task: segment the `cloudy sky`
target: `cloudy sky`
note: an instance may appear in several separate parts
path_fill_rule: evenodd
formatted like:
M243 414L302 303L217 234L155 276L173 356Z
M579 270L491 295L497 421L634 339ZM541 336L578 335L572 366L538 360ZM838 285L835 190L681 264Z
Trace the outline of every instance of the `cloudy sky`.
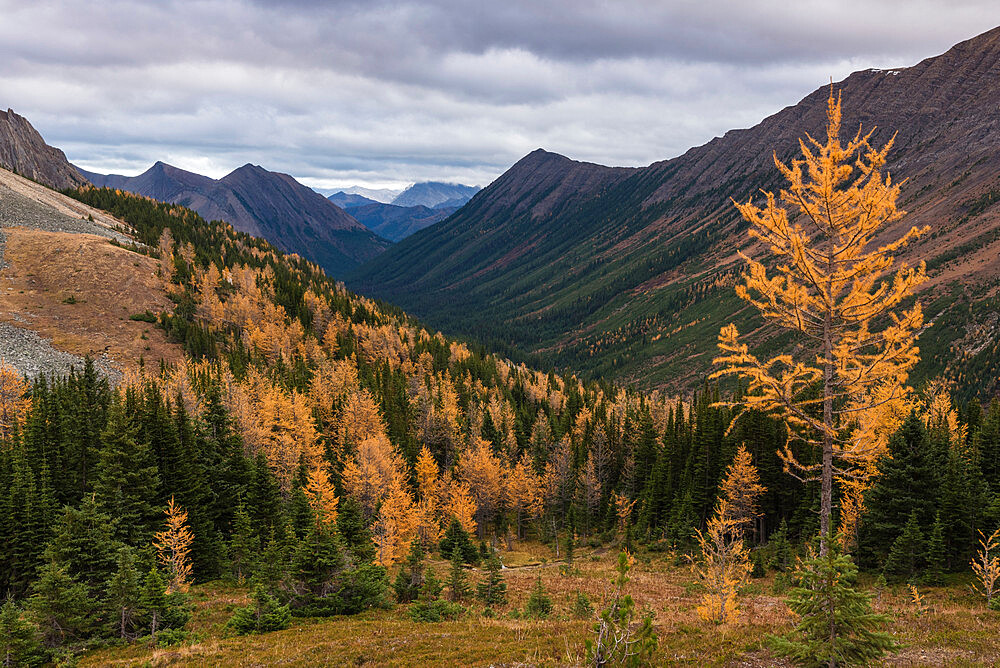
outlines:
M217 178L248 161L291 174L313 187L329 191L352 183L390 188L425 179L485 185L526 153L540 146L578 159L616 165L642 165L679 154L733 128L750 126L828 81L868 67L890 68L909 65L1000 24L995 0L494 0L487 2L448 0L252 1L248 0L148 1L0 0L0 105L26 115L49 143L64 149L72 162L94 171L136 174L158 159Z

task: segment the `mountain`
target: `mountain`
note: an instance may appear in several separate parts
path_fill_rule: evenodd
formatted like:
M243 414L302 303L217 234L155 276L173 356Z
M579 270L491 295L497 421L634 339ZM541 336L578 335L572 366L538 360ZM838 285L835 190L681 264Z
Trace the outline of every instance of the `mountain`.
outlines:
M343 209L347 209L368 204L378 203L377 201L358 194L341 191L326 198Z
M350 186L339 191L349 195L359 195L373 201L384 203L391 203L399 195L404 191L401 189L391 189L387 188L379 189L368 188L360 186Z
M284 251L297 253L319 264L333 275L338 276L380 253L389 245L333 203L288 175L269 171L255 165L247 164L218 180L186 171L158 161L146 172L134 177L85 173L94 185L115 188L191 208L209 220L224 220L239 230L268 240Z
M27 119L9 109L5 112L0 109L0 167L24 176L55 189L71 188L86 184L86 179L74 166L69 163L63 151L48 145Z
M719 327L732 320L746 333L762 324L735 296L733 287L743 268L734 251L747 245L746 227L728 198L744 199L781 186L771 152L786 160L797 155L799 137L823 131L829 86L825 86L749 129L734 130L676 158L629 170L576 162L541 150L528 154L448 220L410 236L348 277L348 284L366 294L391 301L436 327L479 339L517 355L647 387L685 389L699 384L709 368ZM860 124L874 130L873 144L882 145L898 130L887 169L906 181L899 204L910 213L886 232L896 236L911 225L931 225L933 233L907 250L904 260L927 260L931 278L922 297L929 325L921 336L922 362L913 375L914 383L941 372L986 395L1000 392L1000 296L1000 178L1000 27L908 68L858 71L834 86L843 94L845 134Z
M458 206L428 208L422 205L404 207L395 205L373 202L360 206L356 206L349 209L351 215L374 233L393 242L397 242L426 227L445 219L457 210Z
M437 182L422 182L413 184L392 200L392 204L405 207L421 205L431 208L435 208L440 205L451 207L461 206L475 195L481 189L477 187L458 184Z

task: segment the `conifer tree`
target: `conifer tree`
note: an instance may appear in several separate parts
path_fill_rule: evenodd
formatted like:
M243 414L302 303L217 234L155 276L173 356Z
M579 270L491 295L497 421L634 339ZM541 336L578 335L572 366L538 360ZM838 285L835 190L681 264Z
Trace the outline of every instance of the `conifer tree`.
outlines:
M232 576L237 585L243 585L254 572L253 566L261 548L260 537L253 533L249 516L242 501L237 507L234 516L234 525L232 531L232 536L229 546L229 560Z
M0 666L11 668L18 666L31 667L44 665L46 659L46 654L42 646L38 629L35 625L27 620L13 600L9 597L0 608Z
M924 563L926 554L926 546L915 511L910 517L902 532L893 543L884 567L885 575L913 582Z
M190 550L194 537L187 525L187 512L175 503L171 496L165 511L167 517L165 529L155 534L153 543L159 560L166 570L167 582L167 592L187 592L190 582L192 568L190 558Z
M356 500L347 496L339 508L336 525L338 533L341 537L345 547L353 556L355 563L370 563L375 557L375 546L369 526L365 522L362 508Z
M496 552L492 551L485 561L486 574L477 586L477 597L488 606L504 606L507 602L507 586L502 573L502 564Z
M437 577L435 570L429 565L425 571L424 580L418 596L419 601L426 603L438 600L442 591L444 586Z
M610 664L639 667L650 664L658 642L652 623L652 613L644 615L639 623L635 623L635 604L632 597L624 591L630 579L628 575L636 562L628 550L620 552L616 568L617 574L612 581L613 588L594 628L597 633L596 639L586 641L587 659L589 664L599 668Z
M784 636L769 636L769 643L775 652L797 664L834 667L847 665L871 663L899 647L890 634L873 630L888 623L888 617L870 612L870 596L854 588L857 571L849 555L840 553L840 541L832 537L826 541L827 551L824 555L813 551L810 557L801 563L796 572L798 583L791 591L787 603L799 620L794 629Z
M552 611L553 605L551 599L547 594L539 576L536 580L525 606L524 612L526 616L541 619L548 618Z
M946 559L944 539L944 530L940 511L936 514L927 543L926 558L926 568L924 573L923 580L926 584L937 585L941 584L946 565Z
M463 565L463 556L460 548L456 547L453 551L451 559L451 567L447 586L449 593L449 600L456 602L467 599L471 592L467 580Z
M137 634L139 618L142 612L140 605L143 584L136 563L135 551L130 547L120 547L117 554L117 569L107 584L104 605L108 612L108 623L113 634L122 639L132 640Z
M424 552L421 541L418 537L412 541L410 551L405 562L400 569L394 584L395 597L399 603L409 603L418 597L424 578Z
M291 613L288 605L280 605L276 599L261 585L256 585L252 591L250 604L237 610L229 620L226 626L238 635L256 634L280 630L288 628L291 618Z
M96 477L94 484L95 499L100 510L112 518L114 538L132 545L138 545L147 542L151 536L156 514L154 502L159 492L159 480L156 466L147 444L137 439L137 432L126 412L125 400L116 395L109 410L107 425L101 433L101 446L97 456Z
M187 606L185 593L177 592L168 592L166 581L158 569L154 566L145 577L140 595L140 604L145 616L145 625L154 641L159 631L183 628L190 617L190 611Z
M115 570L116 564L115 555L120 543L114 542L111 535L112 523L110 517L99 510L93 496L87 496L78 508L66 507L56 524L52 541L46 546L44 558L66 569L68 574L83 584L93 598L99 598L107 581Z
M881 173L892 141L879 150L869 145L870 134L858 134L844 145L840 141L841 105L831 89L827 109L826 143L800 141L803 158L786 165L774 157L774 163L789 185L777 196L768 192L763 208L750 201L735 206L751 226L750 236L763 242L780 261L770 277L766 265L743 254L749 268L745 284L737 286L737 295L755 306L766 320L797 334L802 346L768 360L758 360L740 340L735 325L724 326L719 337L721 369L712 376L736 375L750 383L740 406L781 416L796 439L818 450L818 459L802 459L787 445L779 452L789 471L804 479L820 481L820 550L825 554L831 529L834 476L864 476L881 453L882 441L878 437L905 405L907 374L920 358L914 341L923 321L919 303L899 313L902 304L926 277L923 263L915 270L904 265L890 273L897 251L930 230L914 228L882 246L874 241L883 227L904 215L896 206L900 186ZM820 395L816 398L805 391L819 384ZM849 422L859 427L846 431Z
M84 639L95 628L94 603L85 586L68 573L66 568L58 565L53 561L48 561L39 570L38 578L33 585L33 594L29 601L29 606L39 625L46 647L56 647Z
M450 558L452 557L456 548L460 551L463 561L470 565L478 562L478 553L470 535L466 532L457 519L453 519L441 540L439 547L441 554Z

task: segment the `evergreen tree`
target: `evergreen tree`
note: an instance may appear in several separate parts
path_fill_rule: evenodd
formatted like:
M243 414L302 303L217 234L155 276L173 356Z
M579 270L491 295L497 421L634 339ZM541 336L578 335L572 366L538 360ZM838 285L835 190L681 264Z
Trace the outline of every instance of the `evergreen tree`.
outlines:
M946 557L944 539L944 530L940 510L936 515L927 543L926 558L926 568L924 573L923 580L926 584L937 585L941 584L946 562Z
M436 573L432 567L428 566L425 571L424 580L418 596L418 600L425 603L435 601L439 598L444 586L438 579Z
M478 552L473 542L469 533L468 534L457 519L453 518L450 524L440 542L439 548L442 555L451 558L457 548L459 550L464 563L472 565L478 563Z
M449 591L449 600L456 602L467 599L471 592L467 580L463 565L463 556L460 547L455 547L452 553L451 566L447 587Z
M926 548L923 536L918 521L916 511L910 517L902 532L893 543L884 567L885 574L900 580L906 580L912 582L922 567L926 557Z
M553 606L551 600L546 593L540 577L538 577L526 603L524 612L526 616L542 619L546 618L551 614Z
M395 597L399 603L407 603L417 599L424 579L423 572L425 567L424 560L424 552L420 539L414 539L411 543L410 551L405 562L400 569L394 584Z
M142 611L140 605L143 584L136 563L134 548L122 547L117 552L117 570L107 583L104 605L108 613L108 624L112 633L122 639L134 639L138 634L138 626Z
M855 588L857 570L849 555L841 554L838 548L840 541L833 536L825 542L828 547L825 555L812 554L796 572L797 584L791 591L787 603L799 620L794 629L784 636L769 636L769 644L776 653L800 665L831 667L875 662L885 654L896 649L897 645L890 634L875 629L889 622L889 617L872 613L870 609L870 597Z
M969 561L974 551L976 530L983 525L988 496L988 490L973 452L968 452L959 444L954 444L947 452L940 489L939 510L947 521L943 524L946 566L949 570L964 567Z
M233 579L238 585L242 585L253 573L253 566L255 561L259 556L261 545L259 537L253 532L249 516L242 501L236 509L233 522L232 536L229 546L229 561Z
M115 554L119 545L111 537L112 522L109 516L99 510L93 496L87 496L78 508L66 507L54 528L55 535L45 550L45 558L66 569L68 574L84 584L94 599L100 598L106 583L116 568Z
M40 627L44 642L49 647L58 647L86 638L96 626L93 601L84 585L67 572L66 568L49 561L40 568L38 576L33 585L33 594L29 601L29 606Z
M485 561L486 575L477 585L477 597L488 606L501 606L507 604L507 586L502 573L502 564L496 552L492 552Z
M154 501L159 496L159 480L156 466L148 445L137 439L137 430L132 424L126 412L126 402L119 395L111 403L106 427L101 434L101 445L97 455L96 476L94 487L95 500L101 511L112 518L113 534L115 538L130 545L139 545L148 542L159 517Z
M370 529L364 518L363 509L356 499L348 496L343 498L340 504L337 519L337 531L340 535L346 549L352 554L355 563L370 563L375 557L375 547Z
M226 627L239 635L256 634L280 630L288 628L291 618L291 613L288 605L280 605L276 599L261 585L256 585L252 591L250 604L237 610L227 623Z
M179 592L167 593L167 585L165 579L155 566L146 575L140 595L140 604L145 614L145 624L155 642L156 633L166 630L183 628L190 617L190 612L187 607L185 594Z
M44 665L46 658L46 653L42 646L37 627L26 619L13 600L8 598L0 608L0 665L6 668L18 666L30 667Z
M929 453L929 441L923 422L915 413L911 413L900 428L889 438L889 455L881 459L878 465L878 474L873 485L864 495L867 512L863 519L858 539L858 557L863 566L876 568L884 564L893 543L899 537L912 514L916 513L918 524L929 527L937 507L938 481Z

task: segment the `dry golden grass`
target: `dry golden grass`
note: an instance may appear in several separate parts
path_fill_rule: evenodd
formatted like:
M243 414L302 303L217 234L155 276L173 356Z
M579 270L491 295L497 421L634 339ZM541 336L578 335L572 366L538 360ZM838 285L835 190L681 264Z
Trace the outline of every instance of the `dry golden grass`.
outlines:
M81 356L106 354L121 370L136 365L142 355L150 365L159 361L178 362L182 360L182 351L179 345L167 341L165 333L150 323L130 320L129 315L149 310L154 314L173 307L155 275L156 260L113 245L107 239L91 235L49 232L20 228L5 229L7 239L5 256L8 266L0 272L0 320L30 329L51 340L54 347Z
M572 571L562 573L550 550L539 544L517 544L514 551L503 553L504 561L542 564L504 570L511 602L493 618L485 617L479 603L468 603L471 612L463 619L435 624L411 622L404 605L351 617L296 620L288 630L252 637L227 637L222 628L234 608L245 601L246 591L213 583L193 588L197 609L190 628L202 637L192 644L164 650L141 645L92 652L82 661L82 666L169 665L257 666L576 666L584 662L584 640L591 636L593 620L573 618L571 611L578 591L588 594L598 611L611 575L616 551L578 552ZM744 612L738 623L718 626L700 620L694 610L700 595L689 568L676 566L671 558L641 555L629 588L639 607L654 610L660 645L656 665L727 666L787 666L769 653L764 644L766 634L785 632L793 622L781 596L771 594L775 576L752 581L749 594L742 599ZM890 629L906 646L886 663L897 666L1000 665L1000 613L991 612L960 583L948 587L923 588L925 611L915 611L904 588L885 592L875 607L896 617ZM554 604L554 614L548 621L519 618L530 590L539 575ZM433 565L440 578L447 575L448 562L434 559ZM470 582L476 582L481 572L469 573Z

